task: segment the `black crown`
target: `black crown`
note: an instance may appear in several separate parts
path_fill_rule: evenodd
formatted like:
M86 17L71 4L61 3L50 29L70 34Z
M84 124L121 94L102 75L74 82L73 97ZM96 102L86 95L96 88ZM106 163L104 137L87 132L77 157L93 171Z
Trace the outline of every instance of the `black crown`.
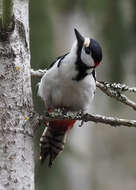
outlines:
M90 43L89 47L90 45L91 55L94 60L94 62L97 62L95 63L99 62L97 63L101 62L102 58L102 49L99 43L93 39L90 39Z

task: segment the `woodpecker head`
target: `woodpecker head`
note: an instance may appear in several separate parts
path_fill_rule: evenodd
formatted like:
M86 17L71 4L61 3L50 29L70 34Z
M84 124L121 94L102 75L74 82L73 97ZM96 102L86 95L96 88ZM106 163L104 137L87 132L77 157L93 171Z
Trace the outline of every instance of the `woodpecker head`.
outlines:
M99 43L93 39L83 37L78 31L79 30L75 29L74 28L76 37L76 42L72 48L72 49L76 49L76 51L78 58L80 58L83 63L87 66L91 68L93 68L97 67L100 63L102 59L102 49Z

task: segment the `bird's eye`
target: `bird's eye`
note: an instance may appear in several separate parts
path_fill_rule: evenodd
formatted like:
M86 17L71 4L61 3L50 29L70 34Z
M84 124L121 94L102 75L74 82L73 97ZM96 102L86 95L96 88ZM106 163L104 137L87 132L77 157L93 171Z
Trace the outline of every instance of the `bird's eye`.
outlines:
M85 47L85 50L86 54L90 54L91 50L90 47Z

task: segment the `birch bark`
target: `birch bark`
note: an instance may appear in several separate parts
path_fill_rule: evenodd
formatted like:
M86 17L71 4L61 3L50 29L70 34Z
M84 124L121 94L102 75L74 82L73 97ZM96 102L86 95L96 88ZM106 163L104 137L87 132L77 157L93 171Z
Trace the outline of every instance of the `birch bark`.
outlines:
M15 18L15 26L14 31L10 34L6 40L1 39L0 35L0 190L34 190L34 162L33 131L32 127L28 127L25 124L27 119L30 117L33 110L30 75L30 62L29 39L29 35L28 8L29 0L13 0L14 7L13 11Z

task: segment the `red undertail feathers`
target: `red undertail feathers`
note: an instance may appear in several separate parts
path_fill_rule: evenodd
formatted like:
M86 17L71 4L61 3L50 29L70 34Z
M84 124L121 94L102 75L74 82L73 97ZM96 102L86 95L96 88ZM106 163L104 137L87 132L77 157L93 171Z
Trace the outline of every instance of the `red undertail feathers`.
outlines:
M59 153L63 151L67 136L68 132L73 126L76 121L74 120L52 120L54 121L49 121L49 124L47 128L45 128L45 129L40 140L40 148L41 146L40 159L42 163L43 163L45 159L49 156L49 167L51 167L53 162Z

